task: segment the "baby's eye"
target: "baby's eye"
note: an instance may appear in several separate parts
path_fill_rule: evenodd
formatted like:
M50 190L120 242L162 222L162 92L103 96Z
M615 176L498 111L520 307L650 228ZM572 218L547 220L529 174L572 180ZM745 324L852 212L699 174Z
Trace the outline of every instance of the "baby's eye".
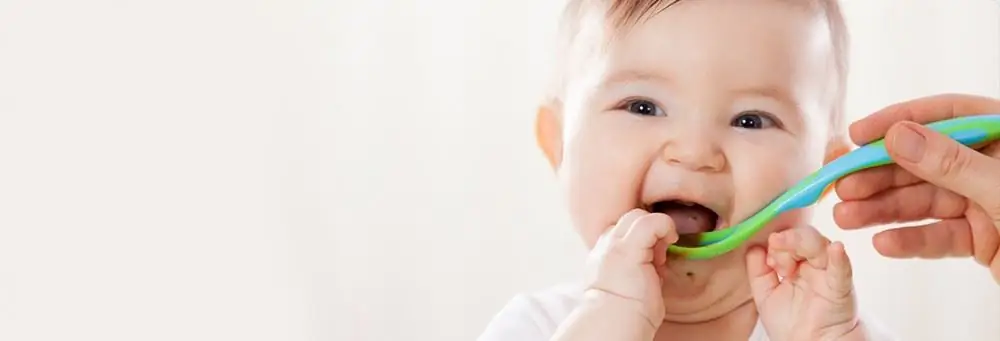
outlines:
M735 117L731 124L735 127L746 129L764 129L773 127L777 125L775 121L766 113L758 111L744 111Z
M634 100L630 100L625 103L624 108L630 113L638 115L647 116L666 116L662 109L652 102L648 100L636 99Z

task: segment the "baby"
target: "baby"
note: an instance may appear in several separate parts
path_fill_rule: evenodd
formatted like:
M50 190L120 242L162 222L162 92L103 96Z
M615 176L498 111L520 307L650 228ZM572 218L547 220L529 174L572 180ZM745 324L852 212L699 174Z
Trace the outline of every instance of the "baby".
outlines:
M715 259L699 261L669 257L665 249L684 235L725 228L750 216L791 185L849 148L841 132L847 60L847 34L837 3L830 0L571 0L565 14L556 81L550 97L537 112L538 143L557 173L568 200L573 224L590 249L590 278L583 285L556 288L515 298L498 314L479 340L485 341L582 340L752 340L793 341L834 340L884 340L890 337L872 321L858 317L850 264L842 244L830 242L807 224L811 212L805 209L782 215L743 247Z

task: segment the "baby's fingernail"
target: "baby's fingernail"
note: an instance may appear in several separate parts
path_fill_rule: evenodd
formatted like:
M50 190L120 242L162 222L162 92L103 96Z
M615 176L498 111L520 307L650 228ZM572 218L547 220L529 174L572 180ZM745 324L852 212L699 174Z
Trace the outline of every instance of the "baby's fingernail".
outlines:
M668 234L667 238L666 239L669 244L673 244L678 242L679 240L679 235L677 234Z
M774 261L773 257L769 256L766 259L766 263L768 266L773 268L774 266L775 261Z

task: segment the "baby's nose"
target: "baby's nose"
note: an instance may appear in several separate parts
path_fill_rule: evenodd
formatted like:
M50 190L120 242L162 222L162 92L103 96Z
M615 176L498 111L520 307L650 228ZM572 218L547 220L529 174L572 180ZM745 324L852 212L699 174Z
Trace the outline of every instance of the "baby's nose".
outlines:
M668 164L700 172L718 172L723 170L726 165L726 159L717 144L713 142L707 134L686 134L689 136L677 136L667 141L663 146L661 152L663 161Z

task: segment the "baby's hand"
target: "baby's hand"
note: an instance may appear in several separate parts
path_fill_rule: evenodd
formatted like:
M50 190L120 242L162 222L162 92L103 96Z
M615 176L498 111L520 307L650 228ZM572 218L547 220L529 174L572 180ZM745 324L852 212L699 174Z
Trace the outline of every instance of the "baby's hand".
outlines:
M652 326L654 331L661 325L664 315L664 306L661 290L661 281L658 271L665 266L668 246L677 241L678 237L672 221L667 215L659 213L651 213L638 209L634 209L623 216L614 227L599 240L590 255L589 269L592 276L589 289L605 299L615 301L619 304L635 306L639 317L647 320Z
M865 331L859 325L853 287L851 266L842 244L831 242L812 227L803 227L770 235L768 251L758 247L747 253L748 272L752 293L763 324L771 340L780 341L815 340L865 340Z

